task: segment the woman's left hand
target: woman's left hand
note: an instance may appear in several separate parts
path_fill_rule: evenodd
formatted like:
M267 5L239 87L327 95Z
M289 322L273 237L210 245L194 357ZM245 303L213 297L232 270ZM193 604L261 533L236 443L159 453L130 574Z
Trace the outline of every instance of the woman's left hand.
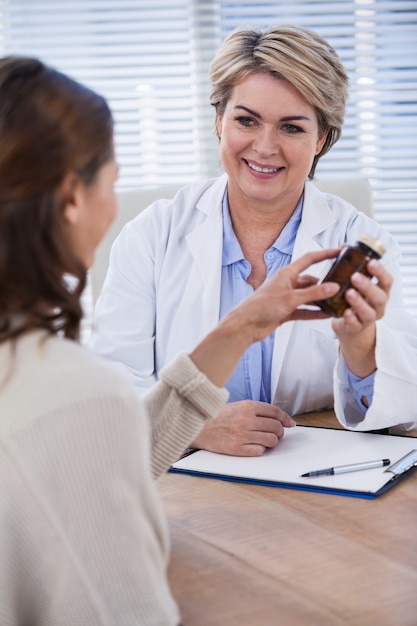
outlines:
M367 268L374 280L360 273L355 273L351 279L353 287L346 292L345 297L350 306L344 313L342 317L332 320L332 327L339 339L341 350L347 365L352 372L358 376L365 377L372 373L376 369L375 354L376 331L375 322L383 317L389 297L393 279L387 269L378 260L373 260L368 263Z

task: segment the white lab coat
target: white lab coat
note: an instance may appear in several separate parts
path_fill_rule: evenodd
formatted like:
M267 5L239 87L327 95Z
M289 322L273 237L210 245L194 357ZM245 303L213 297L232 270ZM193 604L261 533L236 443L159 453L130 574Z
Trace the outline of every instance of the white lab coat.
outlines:
M156 381L159 370L181 352L188 352L218 323L222 252L222 200L227 182L227 175L194 184L180 190L173 200L158 200L125 226L112 248L109 271L96 307L91 346L93 350L128 367L139 390L143 392ZM366 233L381 240L387 250L383 261L395 279L388 308L383 320L377 322L376 372L373 401L364 418L353 401L338 356L338 341L331 328L330 320L288 322L276 329L271 377L274 403L292 415L334 406L339 421L348 428L364 430L417 421L417 322L404 310L399 269L399 248L390 235L371 219L340 198L319 191L312 182L305 184L304 208L293 251L293 260L308 252L355 242L360 234ZM323 277L332 262L326 260L307 272Z

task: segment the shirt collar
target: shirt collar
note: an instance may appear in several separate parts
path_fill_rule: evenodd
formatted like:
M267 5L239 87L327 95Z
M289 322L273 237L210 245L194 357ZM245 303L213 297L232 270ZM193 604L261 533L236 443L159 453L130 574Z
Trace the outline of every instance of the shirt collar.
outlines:
M222 203L223 233L223 241L222 266L229 265L244 260L244 256L238 240L234 232L231 220L227 197L227 186L226 188ZM301 221L303 205L304 193L300 199L292 215L282 231L271 247L284 254L292 255L293 248L299 225Z

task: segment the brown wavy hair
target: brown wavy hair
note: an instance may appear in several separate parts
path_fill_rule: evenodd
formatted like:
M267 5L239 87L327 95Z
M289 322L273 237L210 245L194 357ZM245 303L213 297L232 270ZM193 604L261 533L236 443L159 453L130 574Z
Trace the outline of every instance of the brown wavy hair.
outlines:
M0 341L15 337L32 328L43 328L53 334L59 333L71 339L78 339L82 312L80 296L85 286L87 270L73 252L65 234L64 223L64 210L66 203L62 184L68 173L75 173L85 185L93 184L99 169L113 156L113 124L111 112L104 98L58 71L33 58L12 56L0 60Z

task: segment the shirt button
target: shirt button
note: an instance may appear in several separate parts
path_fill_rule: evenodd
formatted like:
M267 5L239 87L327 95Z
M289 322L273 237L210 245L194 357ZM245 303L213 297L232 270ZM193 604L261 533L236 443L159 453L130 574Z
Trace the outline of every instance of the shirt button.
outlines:
M268 260L273 260L275 256L274 252L270 251L268 252L267 252L266 256Z

